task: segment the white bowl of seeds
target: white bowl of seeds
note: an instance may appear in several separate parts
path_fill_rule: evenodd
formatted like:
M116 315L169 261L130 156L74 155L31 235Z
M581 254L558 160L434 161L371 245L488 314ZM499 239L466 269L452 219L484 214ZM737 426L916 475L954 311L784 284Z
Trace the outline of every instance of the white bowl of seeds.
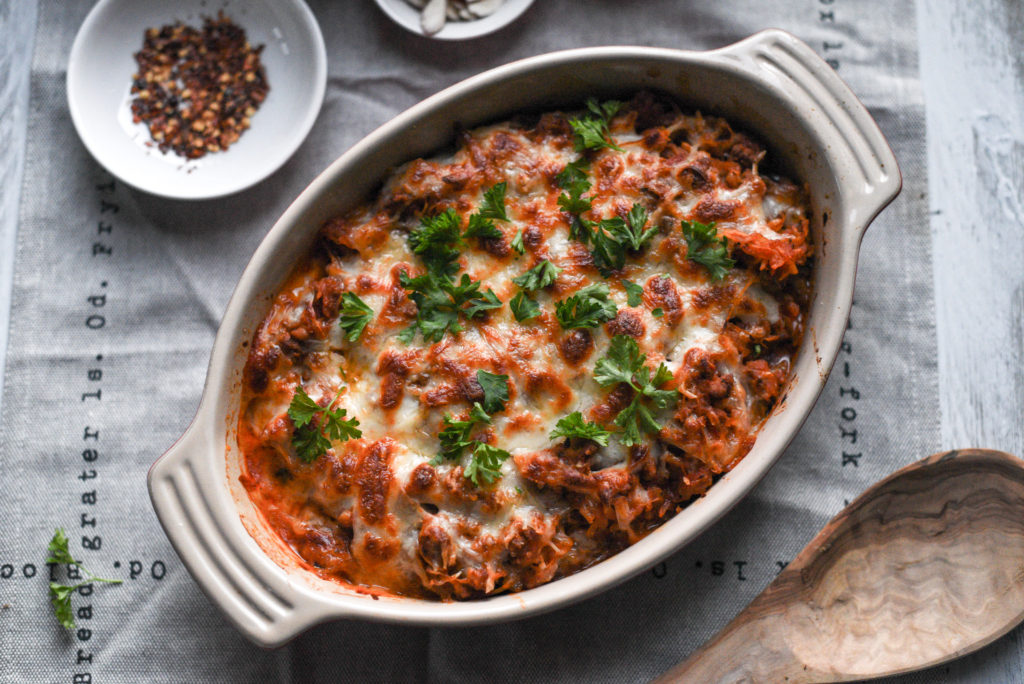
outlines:
M375 0L381 10L402 27L416 34L442 40L466 40L489 34L502 28L515 20L529 8L534 0Z

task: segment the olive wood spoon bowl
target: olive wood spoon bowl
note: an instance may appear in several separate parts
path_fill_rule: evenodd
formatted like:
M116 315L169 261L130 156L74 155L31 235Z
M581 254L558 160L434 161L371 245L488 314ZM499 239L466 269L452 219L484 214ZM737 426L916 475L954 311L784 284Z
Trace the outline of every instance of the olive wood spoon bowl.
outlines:
M1007 633L1024 619L1024 462L1006 453L978 448L940 453L901 469L873 486L838 514L746 609L687 660L660 677L655 682L841 682L893 675L931 667L975 651Z

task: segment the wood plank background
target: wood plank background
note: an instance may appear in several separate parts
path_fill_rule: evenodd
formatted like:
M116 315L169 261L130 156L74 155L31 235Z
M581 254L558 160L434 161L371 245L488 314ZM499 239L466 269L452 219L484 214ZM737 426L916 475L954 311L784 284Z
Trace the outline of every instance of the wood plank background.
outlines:
M938 340L942 448L976 446L999 449L1024 457L1024 3L1019 0L919 0L917 10L921 70L926 102L928 164ZM902 682L1024 683L1024 629L1020 628L974 655L933 671L896 680Z

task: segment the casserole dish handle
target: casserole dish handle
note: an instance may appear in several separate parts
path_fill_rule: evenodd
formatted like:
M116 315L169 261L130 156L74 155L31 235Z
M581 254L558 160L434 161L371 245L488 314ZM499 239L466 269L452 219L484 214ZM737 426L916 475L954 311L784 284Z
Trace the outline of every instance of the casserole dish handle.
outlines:
M327 616L322 606L259 551L240 523L231 502L219 481L225 474L213 472L203 451L211 436L204 421L198 418L181 438L151 467L148 477L149 492L156 513L177 553L199 586L246 638L263 647L277 647L312 626L329 618L344 617L344 611L335 609Z
M897 196L902 186L902 180L895 156L875 122L865 107L831 67L805 43L787 32L777 29L768 29L715 52L744 69L757 74L782 91L798 105L800 114L808 119L814 129L833 132L842 143L831 150L839 176L849 188L849 224L859 227L854 236L858 241L866 228L882 209Z

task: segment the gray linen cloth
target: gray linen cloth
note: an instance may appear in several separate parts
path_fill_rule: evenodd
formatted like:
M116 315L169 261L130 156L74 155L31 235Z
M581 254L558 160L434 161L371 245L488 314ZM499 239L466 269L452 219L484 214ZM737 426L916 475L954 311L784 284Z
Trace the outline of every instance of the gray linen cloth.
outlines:
M69 46L90 4L50 1L39 7L3 408L0 513L0 676L3 681L303 681L645 681L672 665L729 621L845 502L886 473L936 450L938 426L932 275L926 197L923 105L918 79L914 7L911 1L717 2L540 0L513 25L490 37L463 43L443 43L412 36L391 23L371 2L324 2L312 5L329 47L330 78L324 107L308 140L279 172L249 191L220 200L189 203L158 199L112 181L81 146L70 121L64 91ZM594 598L545 616L485 628L419 629L345 621L314 628L284 648L265 652L243 640L198 589L166 540L148 502L146 469L187 426L197 406L212 340L235 281L265 232L314 175L361 137L417 101L471 74L519 58L578 45L631 44L696 49L720 47L768 26L789 29L830 60L874 115L899 157L905 184L901 197L871 226L864 243L847 345L812 416L771 473L735 510L664 564ZM69 529L72 552L100 575L122 577L126 583L73 598L82 631L69 633L58 626L48 606L45 548L55 525Z

